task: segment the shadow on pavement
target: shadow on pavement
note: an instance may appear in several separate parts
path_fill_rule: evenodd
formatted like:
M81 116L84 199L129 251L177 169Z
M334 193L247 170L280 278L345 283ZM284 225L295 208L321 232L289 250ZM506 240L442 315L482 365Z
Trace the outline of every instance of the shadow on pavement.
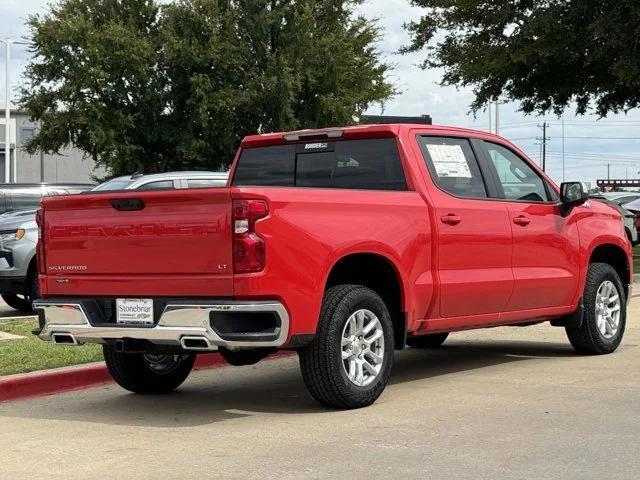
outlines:
M102 424L169 428L204 425L263 413L289 415L329 412L313 400L307 392L299 371L297 357L261 363L253 367L241 367L207 370L195 373L176 393L160 396L143 396L131 394L111 385L72 393L0 405L0 416L66 420ZM553 343L501 341L465 342L454 342L438 350L408 349L397 353L390 385L423 380L440 376L536 359L574 356L569 345ZM349 415L347 411L334 414Z

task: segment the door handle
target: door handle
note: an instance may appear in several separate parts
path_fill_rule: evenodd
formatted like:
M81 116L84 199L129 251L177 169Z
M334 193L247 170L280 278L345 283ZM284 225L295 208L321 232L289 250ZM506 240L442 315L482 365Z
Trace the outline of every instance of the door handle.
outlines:
M527 226L531 221L528 217L524 216L518 216L513 219L513 222L518 225L523 226Z
M461 217L458 216L454 214L449 214L441 217L441 222L450 225L455 225L459 224L462 220Z

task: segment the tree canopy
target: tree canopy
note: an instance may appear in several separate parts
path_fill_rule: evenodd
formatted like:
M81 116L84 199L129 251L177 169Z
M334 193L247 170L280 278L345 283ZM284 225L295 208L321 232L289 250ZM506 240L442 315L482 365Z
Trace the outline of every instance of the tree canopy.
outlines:
M426 51L423 68L444 68L442 85L471 86L476 94L472 109L477 110L498 99L518 101L525 113L543 113L551 111L559 115L574 102L579 115L592 109L601 116L638 107L640 99L640 7L637 0L544 0L412 0L411 4L426 8L424 16L407 26L413 40L403 51Z
M143 171L147 173L185 169L216 169L228 166L240 139L248 133L310 128L350 123L372 104L384 102L396 93L387 79L389 66L381 60L375 45L381 32L375 23L353 14L361 0L183 0L161 5L158 0L60 0L45 13L28 18L33 55L26 68L19 102L42 126L26 149L56 152L69 145L80 148L113 175Z

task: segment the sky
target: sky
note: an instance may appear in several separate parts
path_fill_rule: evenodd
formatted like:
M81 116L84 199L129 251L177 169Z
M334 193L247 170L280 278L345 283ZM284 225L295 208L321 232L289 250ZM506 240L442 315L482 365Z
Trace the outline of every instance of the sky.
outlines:
M572 110L564 114L564 176L563 171L563 149L562 120L551 114L545 117L525 116L518 112L518 104L501 104L500 109L500 121L499 134L512 141L536 161L540 162L540 148L538 139L543 135L539 126L544 121L548 122L547 171L558 182L572 180L592 182L599 178L607 178L607 164L611 178L640 178L640 109L625 114L613 115L600 120L595 116L575 116ZM410 6L409 0L370 0L358 9L365 16L376 19L383 28L383 36L378 46L385 61L394 66L390 79L402 93L385 104L383 112L380 106L373 106L367 113L410 116L428 114L432 116L434 123L489 130L489 121L487 112L479 112L476 118L468 112L473 98L472 91L438 86L442 72L436 69L425 71L417 66L423 57L421 53L402 55L397 54L400 47L408 42L408 36L402 24L418 18L424 13L422 9ZM0 38L22 38L26 36L25 19L31 14L43 12L52 0L0 0ZM29 56L25 46L15 45L12 50L12 85L18 85L23 67ZM4 47L0 44L2 56L0 60L0 103L4 103Z

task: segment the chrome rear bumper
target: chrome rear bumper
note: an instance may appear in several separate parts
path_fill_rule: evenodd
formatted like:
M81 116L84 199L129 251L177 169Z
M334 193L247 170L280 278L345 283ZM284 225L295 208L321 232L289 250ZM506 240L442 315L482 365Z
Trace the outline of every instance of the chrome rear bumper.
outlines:
M53 299L35 301L33 307L40 316L41 330L37 335L42 340L65 344L104 343L120 340L146 340L154 344L182 346L192 350L213 351L223 347L235 350L262 347L280 347L286 342L289 330L289 317L285 308L281 303L273 301L257 302L224 301L198 304L168 303L163 310L157 323L152 326L92 325L81 303L73 301L68 302ZM238 313L272 313L280 319L280 326L269 340L251 338L251 333L244 338L224 339L211 327L210 316L211 312Z

